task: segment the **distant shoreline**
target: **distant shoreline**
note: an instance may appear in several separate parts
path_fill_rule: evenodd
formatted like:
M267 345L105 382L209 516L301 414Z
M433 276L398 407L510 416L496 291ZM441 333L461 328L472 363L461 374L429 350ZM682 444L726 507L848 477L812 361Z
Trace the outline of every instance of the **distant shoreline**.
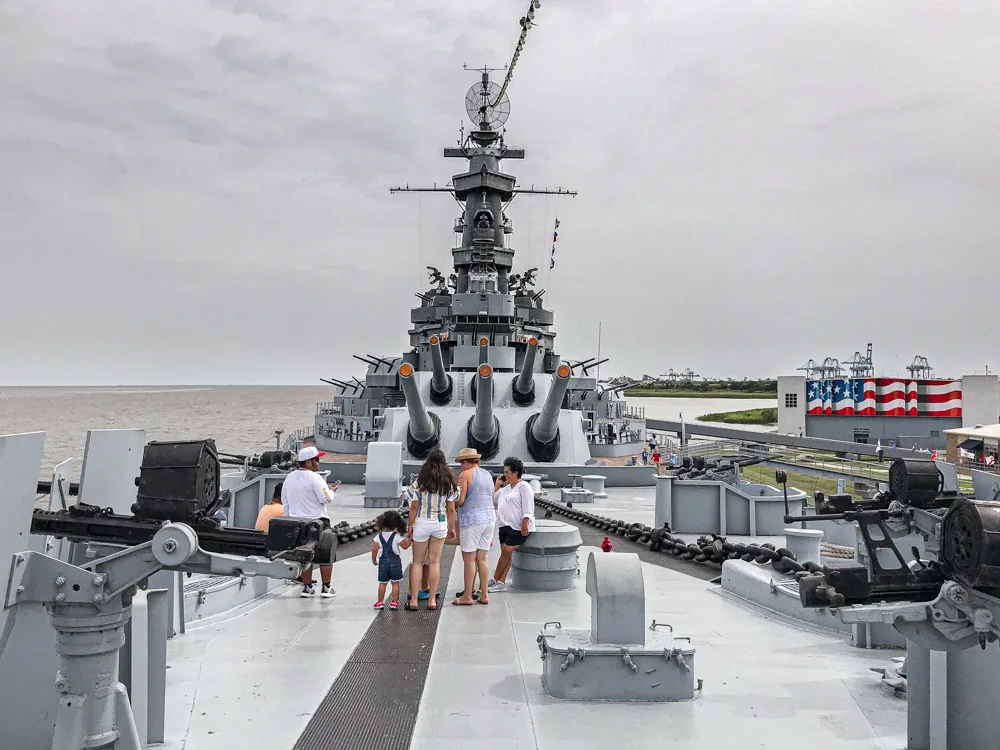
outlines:
M752 392L717 390L706 391L663 389L626 389L622 394L628 398L645 398L649 397L664 398L720 398L777 400L777 392Z

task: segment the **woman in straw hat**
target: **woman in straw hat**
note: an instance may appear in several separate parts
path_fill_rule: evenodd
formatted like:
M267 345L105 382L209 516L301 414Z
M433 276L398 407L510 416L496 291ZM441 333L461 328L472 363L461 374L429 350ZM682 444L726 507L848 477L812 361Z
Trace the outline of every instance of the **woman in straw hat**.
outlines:
M488 553L492 542L496 516L493 500L494 483L491 474L479 466L480 456L477 450L464 447L456 458L462 469L458 482L460 494L456 502L460 546L464 564L464 588L462 594L451 603L455 605L474 605L473 590L477 569L481 583L489 580ZM484 585L478 602L483 605L490 603Z

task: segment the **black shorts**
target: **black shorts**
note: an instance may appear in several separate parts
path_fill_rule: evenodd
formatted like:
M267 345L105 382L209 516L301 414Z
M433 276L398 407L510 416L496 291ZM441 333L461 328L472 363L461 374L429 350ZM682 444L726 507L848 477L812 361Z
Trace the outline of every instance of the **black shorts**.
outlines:
M500 526L499 531L499 540L502 545L515 547L519 546L525 541L527 537L521 534L519 529L507 526Z

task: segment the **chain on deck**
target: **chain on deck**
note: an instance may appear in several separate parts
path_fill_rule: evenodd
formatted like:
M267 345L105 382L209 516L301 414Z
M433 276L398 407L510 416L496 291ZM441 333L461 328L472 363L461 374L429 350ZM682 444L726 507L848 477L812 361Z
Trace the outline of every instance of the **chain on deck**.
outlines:
M792 552L786 548L777 549L770 543L759 544L753 543L743 544L729 541L720 535L700 536L694 544L673 535L667 527L654 529L645 524L628 522L592 514L561 503L536 498L535 505L561 515L572 521L590 525L610 535L618 535L638 545L640 559L671 568L699 577L696 566L668 565L666 561L676 559L708 564L712 566L721 565L726 559L740 559L761 564L769 563L777 572L793 575L803 571L811 573L828 571L830 567L814 562L799 563ZM649 559L643 555L657 552ZM648 551L640 550L644 545Z
M417 612L401 610L379 612L322 701L292 750L331 750L335 748L358 750L405 750L409 748L427 675L441 610L448 600L443 594L438 596L438 611L427 611L422 601ZM445 593L457 546L447 545L442 553L440 591Z

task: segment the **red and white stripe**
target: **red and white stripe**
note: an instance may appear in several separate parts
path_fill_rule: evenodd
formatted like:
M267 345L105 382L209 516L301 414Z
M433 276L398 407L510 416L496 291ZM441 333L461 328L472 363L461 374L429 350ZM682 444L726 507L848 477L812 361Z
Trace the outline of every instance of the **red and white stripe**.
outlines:
M913 380L907 382L906 403L906 416L917 416L918 412L917 404L918 390L917 381Z
M876 413L883 416L906 416L906 389L902 380L879 378L876 381Z
M876 389L875 380L871 378L865 378L863 382L864 394L863 399L856 402L855 410L855 414L865 416L876 416Z
M960 380L924 380L919 382L918 393L918 415L923 416L946 417L958 417L962 415L962 397Z

